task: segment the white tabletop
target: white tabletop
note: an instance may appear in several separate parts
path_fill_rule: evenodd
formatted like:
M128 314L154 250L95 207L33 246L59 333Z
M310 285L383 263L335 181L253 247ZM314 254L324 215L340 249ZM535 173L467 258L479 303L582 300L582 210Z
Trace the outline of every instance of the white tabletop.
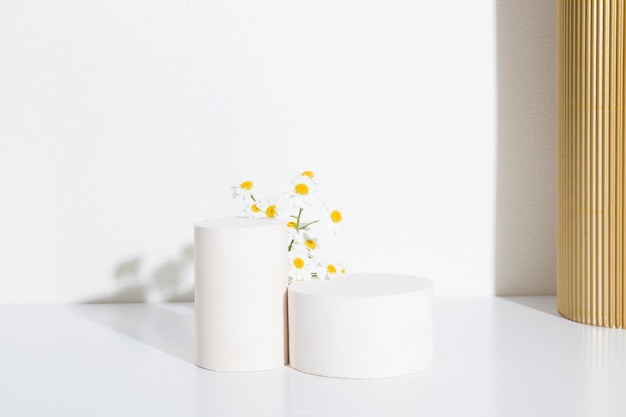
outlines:
M325 378L304 374L287 367L255 373L220 373L201 369L194 365L194 304L148 304L25 306L0 305L0 416L7 416L283 416L581 416L626 416L626 331L592 327L571 322L557 316L554 297L517 297L510 298L436 299L435 363L429 370L409 376L378 380L348 380Z

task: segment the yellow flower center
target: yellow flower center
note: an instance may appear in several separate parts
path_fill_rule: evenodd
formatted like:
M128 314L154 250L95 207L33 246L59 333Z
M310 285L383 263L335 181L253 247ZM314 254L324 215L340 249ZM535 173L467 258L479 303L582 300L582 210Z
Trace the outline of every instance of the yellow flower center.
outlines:
M342 221L342 213L337 210L332 210L330 214L331 221L335 223L338 223Z
M304 176L309 177L307 178L313 179L314 175L315 174L311 171L303 171L301 175Z
M252 204L251 207L252 212L257 213L259 213L261 211L259 207L255 204Z
M292 221L290 221L287 223L287 227L296 229L296 222Z
M304 242L306 243L304 243L307 248L311 250L315 250L317 246L316 242L310 239L309 239Z
M342 268L341 271L342 274L345 274L345 269Z
M337 270L335 266L331 264L328 264L327 267L327 272L329 273L333 273L333 274L337 272Z
M298 257L293 260L293 265L298 269L300 269L304 267L304 260L301 258Z
M277 214L277 207L274 205L269 205L265 211L265 212L268 218L274 218Z
M241 188L247 190L251 190L251 189L253 186L253 182L251 181L245 181L240 184L240 186Z
M294 187L296 193L302 195L307 195L309 191L309 188L306 184L300 183Z

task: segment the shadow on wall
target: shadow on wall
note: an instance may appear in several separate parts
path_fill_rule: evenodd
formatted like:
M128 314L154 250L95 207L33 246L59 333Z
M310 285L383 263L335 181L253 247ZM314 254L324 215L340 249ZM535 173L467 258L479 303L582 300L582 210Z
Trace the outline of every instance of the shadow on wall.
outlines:
M116 282L117 290L110 295L86 301L85 303L120 303L161 301L166 302L176 302L193 301L194 297L193 279L188 279L192 274L194 258L194 247L192 243L184 246L175 254L148 273L144 272L143 260L139 257L133 257L123 260L114 267L113 278Z
M496 0L497 40L497 99L498 105L497 128L497 160L495 278L496 295L536 295L555 294L556 290L556 2L540 0Z

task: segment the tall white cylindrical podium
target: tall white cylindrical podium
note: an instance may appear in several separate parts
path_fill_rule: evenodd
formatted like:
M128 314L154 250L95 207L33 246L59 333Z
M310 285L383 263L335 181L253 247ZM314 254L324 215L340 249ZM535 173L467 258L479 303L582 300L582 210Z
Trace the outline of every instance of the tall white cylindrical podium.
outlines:
M220 371L256 371L284 366L288 362L286 292L288 283L287 268L287 229L283 220L236 218L222 218L196 222L194 232L195 254L196 363L199 367Z

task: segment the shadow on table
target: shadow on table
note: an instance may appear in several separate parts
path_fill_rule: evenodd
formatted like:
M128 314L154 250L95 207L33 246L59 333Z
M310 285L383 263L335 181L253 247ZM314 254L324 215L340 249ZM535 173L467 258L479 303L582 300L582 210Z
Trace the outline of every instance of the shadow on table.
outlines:
M195 334L194 305L190 303L154 303L150 304L116 304L107 306L97 305L71 305L71 311L75 314L103 326L190 363L195 364Z
M567 320L559 314L557 307L556 300L556 296L507 296L505 297L498 297L498 298L528 307L532 309L558 317Z

